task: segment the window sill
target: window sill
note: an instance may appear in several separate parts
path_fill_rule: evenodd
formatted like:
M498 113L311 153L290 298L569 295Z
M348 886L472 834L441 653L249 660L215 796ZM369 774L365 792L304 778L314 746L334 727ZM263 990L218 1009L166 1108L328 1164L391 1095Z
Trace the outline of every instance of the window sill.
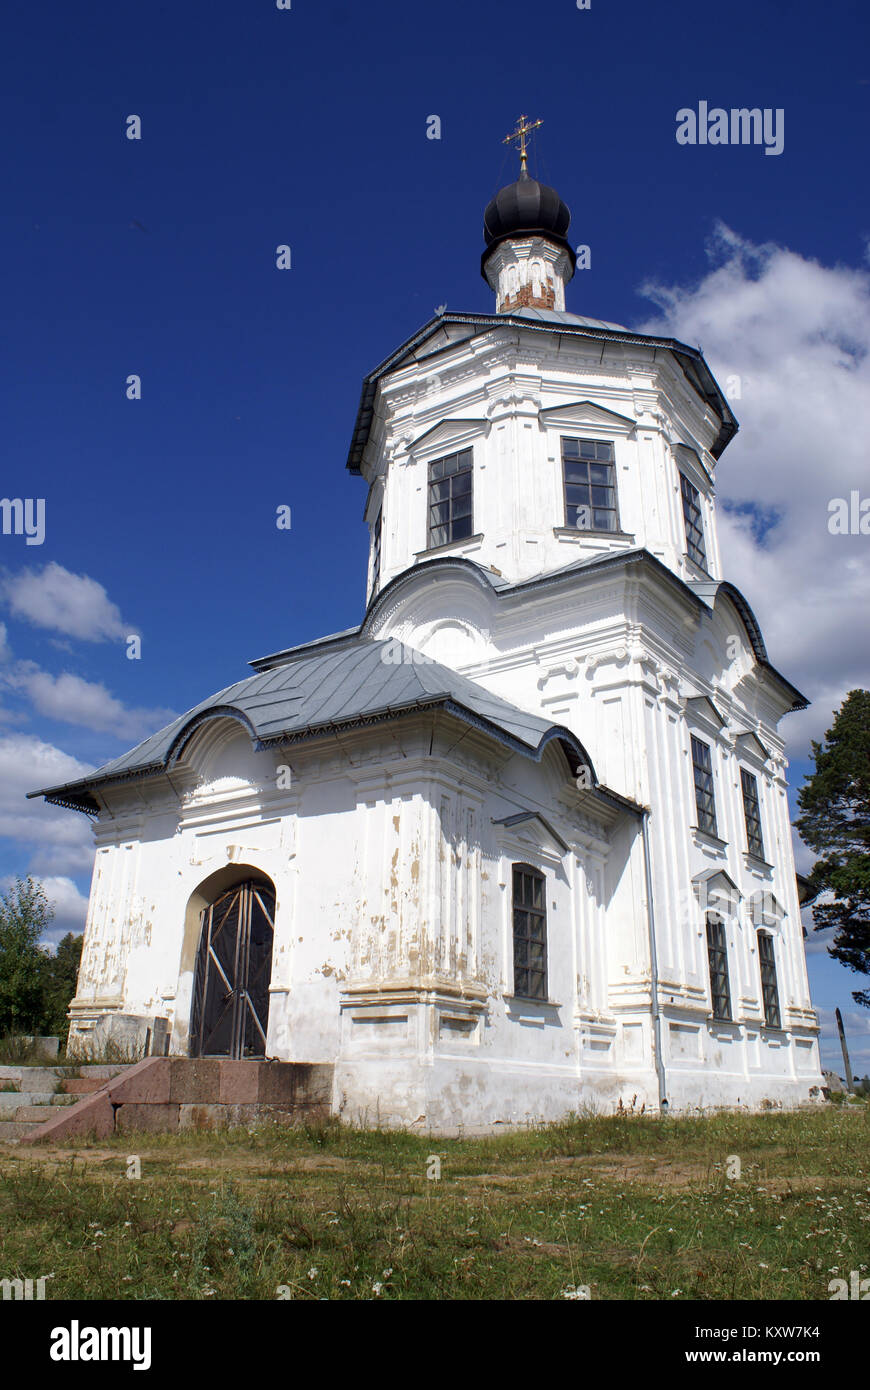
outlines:
M580 540L588 537L613 539L634 542L636 538L634 534L617 531L588 528L554 527L553 534L558 539L573 539Z
M564 1007L559 1003L551 999L538 999L510 994L503 994L503 998L509 1006L522 1007L527 1007L531 1005L543 1008L559 1008Z
M728 846L728 842L722 840L717 836L696 826L691 826L690 828L694 836L704 843L719 850L724 851Z
M761 858L748 851L744 851L744 858L748 867L770 872L774 871L775 866Z
M687 554L684 553L683 557L690 571L690 578L714 582L714 576L705 568L700 565Z
M483 533L478 533L471 536L445 543L439 546L429 548L415 553L415 559L424 559L431 556L452 551L458 548L473 545L483 540Z

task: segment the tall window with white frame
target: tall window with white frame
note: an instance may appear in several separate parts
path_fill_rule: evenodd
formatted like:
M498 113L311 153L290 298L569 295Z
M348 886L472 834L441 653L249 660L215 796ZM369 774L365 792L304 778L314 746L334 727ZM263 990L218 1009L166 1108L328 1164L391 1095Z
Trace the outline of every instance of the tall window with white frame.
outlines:
M684 474L680 473L680 479L683 513L688 557L706 573L707 565L702 514L699 491Z
M762 929L757 932L758 951L764 1018L766 1027L777 1029L781 1028L774 941L770 932Z
M717 838L717 826L710 746L692 734L691 746L698 829Z
M380 578L382 536L382 519L383 515L382 508L380 508L373 528L372 551L372 589L377 588Z
M605 441L562 437L561 442L566 527L586 530L615 532L619 531L613 443Z
M713 1018L725 1021L731 1021L731 1005L725 925L721 918L716 913L707 913L706 918L706 928Z
M428 499L429 503L428 530L428 549L433 548L470 537L472 533L472 476L473 450L466 449L433 461L429 465Z
M760 860L764 860L764 848L757 780L754 775L744 768L741 768L741 784L747 840L748 853Z
M519 997L542 1001L547 999L547 947L546 882L543 874L532 866L520 863L512 866L514 972L514 994Z

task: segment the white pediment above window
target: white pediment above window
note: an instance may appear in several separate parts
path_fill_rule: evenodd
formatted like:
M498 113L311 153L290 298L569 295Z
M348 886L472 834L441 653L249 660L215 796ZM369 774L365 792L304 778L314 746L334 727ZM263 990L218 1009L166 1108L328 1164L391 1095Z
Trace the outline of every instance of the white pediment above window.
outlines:
M773 894L768 890L758 890L749 897L748 911L751 922L757 928L778 928L785 916L785 912L782 906Z
M772 755L770 750L752 730L739 732L735 738L735 747L738 752L755 758L764 763L768 762Z
M493 824L513 832L513 840L519 844L525 843L535 848L539 853L549 848L551 855L555 852L558 859L569 850L569 846L548 821L540 813L530 810L523 810L509 816L493 820Z
M486 437L491 427L489 421L481 418L446 419L427 430L408 445L408 454L411 461L425 460L426 461L459 451L470 446L477 439Z
M705 695L686 698L684 704L687 717L691 722L711 724L720 730L726 726L727 720L712 699Z
M704 871L693 878L693 888L702 913L715 913L727 921L737 916L742 894L734 881L724 870L713 868Z
M696 448L680 443L675 443L672 448L678 465L683 472L697 485L700 490L704 491L712 480L710 471Z
M635 420L587 399L546 408L539 410L539 420L542 428L577 431L581 429L593 429L617 436L627 437L636 430L637 424Z

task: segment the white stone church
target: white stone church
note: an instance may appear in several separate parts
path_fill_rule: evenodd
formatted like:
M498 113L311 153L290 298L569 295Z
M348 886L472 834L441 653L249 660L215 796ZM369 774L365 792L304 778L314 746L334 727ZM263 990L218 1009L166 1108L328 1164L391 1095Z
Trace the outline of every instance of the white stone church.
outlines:
M807 702L772 664L747 599L723 574L717 538L716 472L738 425L700 350L566 311L565 290L576 269L563 200L528 175L524 146L520 177L487 207L482 272L497 301L487 312L440 312L365 379L347 466L367 483L370 546L364 617L358 627L252 661L253 670L86 779L33 794L93 816L97 852L70 1040L78 1046L112 1036L163 1054L333 1063L336 1115L440 1130L556 1119L581 1109L794 1106L816 1098L823 1083L805 959L786 793L783 717Z

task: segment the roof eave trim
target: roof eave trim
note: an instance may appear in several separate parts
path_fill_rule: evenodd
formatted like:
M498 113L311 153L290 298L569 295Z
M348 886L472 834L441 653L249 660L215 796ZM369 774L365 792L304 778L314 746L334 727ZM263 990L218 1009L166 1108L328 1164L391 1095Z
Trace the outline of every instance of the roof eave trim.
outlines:
M439 326L449 324L477 326L483 329L508 325L534 332L554 333L596 340L604 339L671 351L676 355L694 391L699 388L682 366L682 358L698 367L704 398L720 419L721 427L710 451L717 460L740 427L699 350L672 338L661 338L620 329L594 328L526 319L512 314L487 314L467 312L441 314L431 319L371 372L364 380L347 462L348 471L360 474L373 412L374 399L379 379Z

